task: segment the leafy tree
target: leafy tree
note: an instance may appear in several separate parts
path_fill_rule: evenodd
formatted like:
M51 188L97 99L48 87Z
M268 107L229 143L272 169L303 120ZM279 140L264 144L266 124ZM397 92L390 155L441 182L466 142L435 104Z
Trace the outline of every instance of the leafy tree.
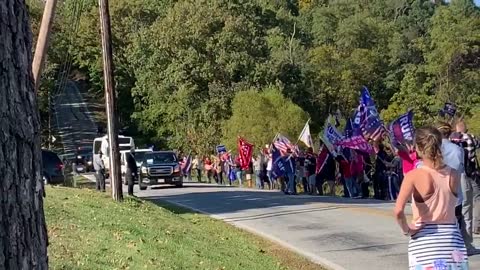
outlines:
M273 42L272 36L281 32L280 23L260 6L253 1L235 1L218 0L214 1L178 1L168 12L166 16L139 34L131 51L137 82L134 90L137 109L134 115L143 130L154 131L157 138L168 138L168 145L199 152L209 150L221 137L222 122L231 115L230 103L236 92L254 86L268 85L275 82L278 75L277 69L268 61L272 53L269 49L269 42ZM211 142L207 148L204 142ZM281 58L278 65L282 66Z
M259 147L272 142L274 135L280 133L292 139L297 138L308 118L308 114L290 100L282 95L281 90L277 87L271 86L263 90L253 89L237 93L232 103L232 116L225 123L223 130L223 140L229 149L236 149L236 142L237 136L242 136L252 143Z

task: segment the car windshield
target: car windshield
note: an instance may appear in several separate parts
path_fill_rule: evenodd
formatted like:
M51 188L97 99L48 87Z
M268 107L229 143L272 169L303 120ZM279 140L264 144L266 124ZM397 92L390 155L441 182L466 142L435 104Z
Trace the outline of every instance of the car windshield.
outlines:
M145 154L148 152L135 152L134 155L134 157L137 162L140 161L144 160Z
M148 164L154 164L171 163L175 163L177 160L175 154L171 153L145 153L144 159L147 163Z

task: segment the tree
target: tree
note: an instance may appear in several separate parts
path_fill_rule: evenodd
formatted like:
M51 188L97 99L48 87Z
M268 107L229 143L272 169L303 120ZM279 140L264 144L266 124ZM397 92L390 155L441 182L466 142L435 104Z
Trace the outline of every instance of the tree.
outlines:
M284 97L278 87L271 86L261 92L255 89L240 92L235 95L232 104L232 116L225 123L223 131L224 136L223 140L229 149L235 149L237 136L245 137L248 141L260 147L271 142L276 133L280 133L292 139L297 138L308 118L308 114L290 100Z
M2 131L0 137L0 174L2 178L0 185L0 269L48 269L47 250L47 233L43 207L43 191L40 139L40 122L31 68L32 58L32 37L27 10L24 1L18 0L5 0L0 6L0 13L3 17L0 21L0 61L3 70L0 74L0 107Z
M261 87L275 82L278 74L276 68L269 61L271 52L267 42L269 30L274 28L280 23L272 12L266 12L253 1L229 1L225 0L197 1L178 1L168 11L166 16L144 31L140 32L131 49L131 63L133 63L137 82L133 90L136 106L135 118L143 130L155 132L156 138L166 138L168 146L197 152L211 149L220 141L223 121L231 115L230 104L236 92L256 86ZM211 143L206 149L205 141Z

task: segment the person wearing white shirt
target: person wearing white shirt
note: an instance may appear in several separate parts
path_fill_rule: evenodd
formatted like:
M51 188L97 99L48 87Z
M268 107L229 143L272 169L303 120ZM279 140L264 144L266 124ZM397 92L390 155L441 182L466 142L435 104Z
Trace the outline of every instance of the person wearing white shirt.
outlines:
M453 130L450 124L443 122L438 122L437 128L443 136L441 149L444 163L448 166L456 170L461 174L463 174L465 170L464 163L464 149L448 140ZM462 214L462 204L465 197L464 191L461 185L459 185L458 190L458 199L455 211L459 222L462 234L468 254L472 254L476 253L476 249L473 245L473 237L468 232L466 228L466 224L465 219Z

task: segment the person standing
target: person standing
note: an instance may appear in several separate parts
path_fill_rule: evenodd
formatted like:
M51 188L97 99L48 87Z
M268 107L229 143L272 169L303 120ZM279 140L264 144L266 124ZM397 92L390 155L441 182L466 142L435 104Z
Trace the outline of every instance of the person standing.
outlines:
M286 185L285 194L290 195L295 195L296 191L295 192L296 186L295 179L296 167L295 169L296 162L294 157L290 149L287 149L288 156L285 159L285 180L287 181Z
M199 183L202 182L202 171L203 163L201 158L197 155L196 155L192 162L192 169L196 171L197 175L197 179Z
M465 240L470 253L477 253L477 250L473 246L469 246L470 239L473 239L473 233L480 233L480 188L478 183L474 178L479 169L477 163L476 151L480 148L479 141L472 135L468 133L467 127L463 120L461 120L456 123L456 131L451 136L450 140L460 146L464 151L464 170L461 176L461 183L463 195L462 212L463 218L465 222L465 229L464 233L467 239Z
M94 155L94 161L93 163L95 172L96 180L96 190L98 191L105 192L105 168L102 157L103 155L101 151L99 151L97 155Z
M257 157L252 157L252 163L255 176L256 184L257 189L263 189L263 185L261 175L262 177L262 158L260 153Z
M240 158L238 155L235 159L235 164L234 162L235 168L235 173L236 179L239 183L239 187L242 187L242 170L240 162Z
M469 269L467 252L459 229L456 223L455 206L457 202L458 188L461 176L457 171L444 164L441 151L442 143L442 135L435 127L425 127L416 130L415 141L417 151L423 162L422 166L411 171L405 176L396 204L394 212L397 222L404 234L410 237L408 252L409 264L409 269L460 269L464 270ZM408 225L404 210L406 205L409 200L413 201L411 205L413 216L412 223Z
M303 190L304 194L308 194L309 192L309 187L307 178L304 176L306 175L305 170L305 158L302 153L297 159L296 167L297 171L296 172L296 176L299 182L302 183Z
M138 179L138 169L135 158L134 157L135 150L131 149L130 153L127 155L126 162L126 171L125 176L127 181L128 187L128 195L133 196L134 187L134 183L135 179Z
M374 194L375 199L381 200L385 200L387 192L386 191L386 174L387 168L386 164L388 163L388 156L385 150L385 147L381 142L378 146L378 150L376 158L375 167L375 171L373 180Z
M268 154L268 159L266 168L267 176L269 184L269 189L272 190L274 189L274 181L272 173L273 166L273 162L272 155L270 154Z
M209 183L211 183L211 181L213 174L213 165L211 160L209 160L211 159L207 157L205 158L204 167L207 176L208 182Z
M252 181L253 167L253 163L251 160L248 165L248 169L246 171L245 169L246 175L246 179L248 188L251 188L252 186Z
M362 183L364 178L364 160L362 155L355 150L351 150L351 171L353 179L353 183L354 187L357 191L356 196L358 198L362 197L363 193L361 186Z
M313 148L309 147L307 150L304 161L306 174L309 188L308 189L310 195L315 195L316 193L316 157L313 152Z

